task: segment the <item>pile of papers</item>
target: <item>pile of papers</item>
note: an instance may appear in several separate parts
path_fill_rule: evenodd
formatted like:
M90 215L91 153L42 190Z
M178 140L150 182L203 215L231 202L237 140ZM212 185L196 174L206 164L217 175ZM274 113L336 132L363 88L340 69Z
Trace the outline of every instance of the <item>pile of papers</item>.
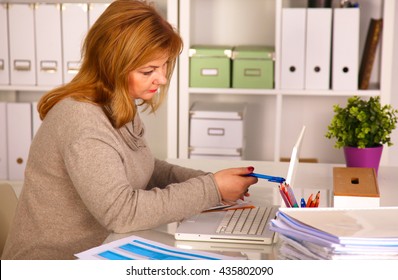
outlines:
M380 208L354 209L322 208L281 208L277 214L276 218L271 221L271 230L279 233L279 238L281 239L279 251L281 259L353 259L357 260L366 259L398 259L398 207L378 207Z

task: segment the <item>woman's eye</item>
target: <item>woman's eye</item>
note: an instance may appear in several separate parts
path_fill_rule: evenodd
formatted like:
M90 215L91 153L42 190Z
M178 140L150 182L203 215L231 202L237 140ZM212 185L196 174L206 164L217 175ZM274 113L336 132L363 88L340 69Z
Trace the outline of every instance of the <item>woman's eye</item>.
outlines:
M149 75L153 73L153 70L149 71L145 71L141 73L144 75Z

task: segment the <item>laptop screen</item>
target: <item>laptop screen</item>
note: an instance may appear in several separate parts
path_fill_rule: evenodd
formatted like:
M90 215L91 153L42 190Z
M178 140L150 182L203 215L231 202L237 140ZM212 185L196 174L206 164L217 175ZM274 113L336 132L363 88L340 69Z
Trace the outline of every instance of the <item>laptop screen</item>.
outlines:
M294 180L296 173L299 161L300 152L302 143L302 141L306 127L304 126L303 126L300 133L298 138L292 150L290 162L286 179L286 183L293 187Z

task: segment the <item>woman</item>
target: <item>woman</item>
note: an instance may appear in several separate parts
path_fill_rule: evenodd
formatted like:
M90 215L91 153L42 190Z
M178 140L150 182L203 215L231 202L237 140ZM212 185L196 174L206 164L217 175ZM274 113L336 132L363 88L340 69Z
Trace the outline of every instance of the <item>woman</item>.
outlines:
M81 70L70 83L53 90L42 97L38 105L38 110L43 121L32 143L25 173L25 179L13 225L3 253L4 259L74 259L74 254L101 244L111 232L121 233L152 228L162 224L177 221L200 212L223 201L234 201L243 196L250 185L256 183L257 179L246 175L253 171L253 167L226 169L213 174L172 165L154 158L149 149L144 138L144 128L137 111L137 104L153 111L157 109L165 95L176 59L182 48L181 38L165 20L150 6L141 1L127 0L118 0L113 2L90 29L84 42Z

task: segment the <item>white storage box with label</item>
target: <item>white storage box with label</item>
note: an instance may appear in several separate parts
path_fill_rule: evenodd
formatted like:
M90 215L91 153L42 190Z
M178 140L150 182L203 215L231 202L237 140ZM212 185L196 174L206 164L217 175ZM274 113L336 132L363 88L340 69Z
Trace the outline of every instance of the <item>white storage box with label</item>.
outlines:
M242 103L217 103L195 102L191 108L190 113L190 158L225 158L238 160L243 158L244 144L244 119L246 104Z

